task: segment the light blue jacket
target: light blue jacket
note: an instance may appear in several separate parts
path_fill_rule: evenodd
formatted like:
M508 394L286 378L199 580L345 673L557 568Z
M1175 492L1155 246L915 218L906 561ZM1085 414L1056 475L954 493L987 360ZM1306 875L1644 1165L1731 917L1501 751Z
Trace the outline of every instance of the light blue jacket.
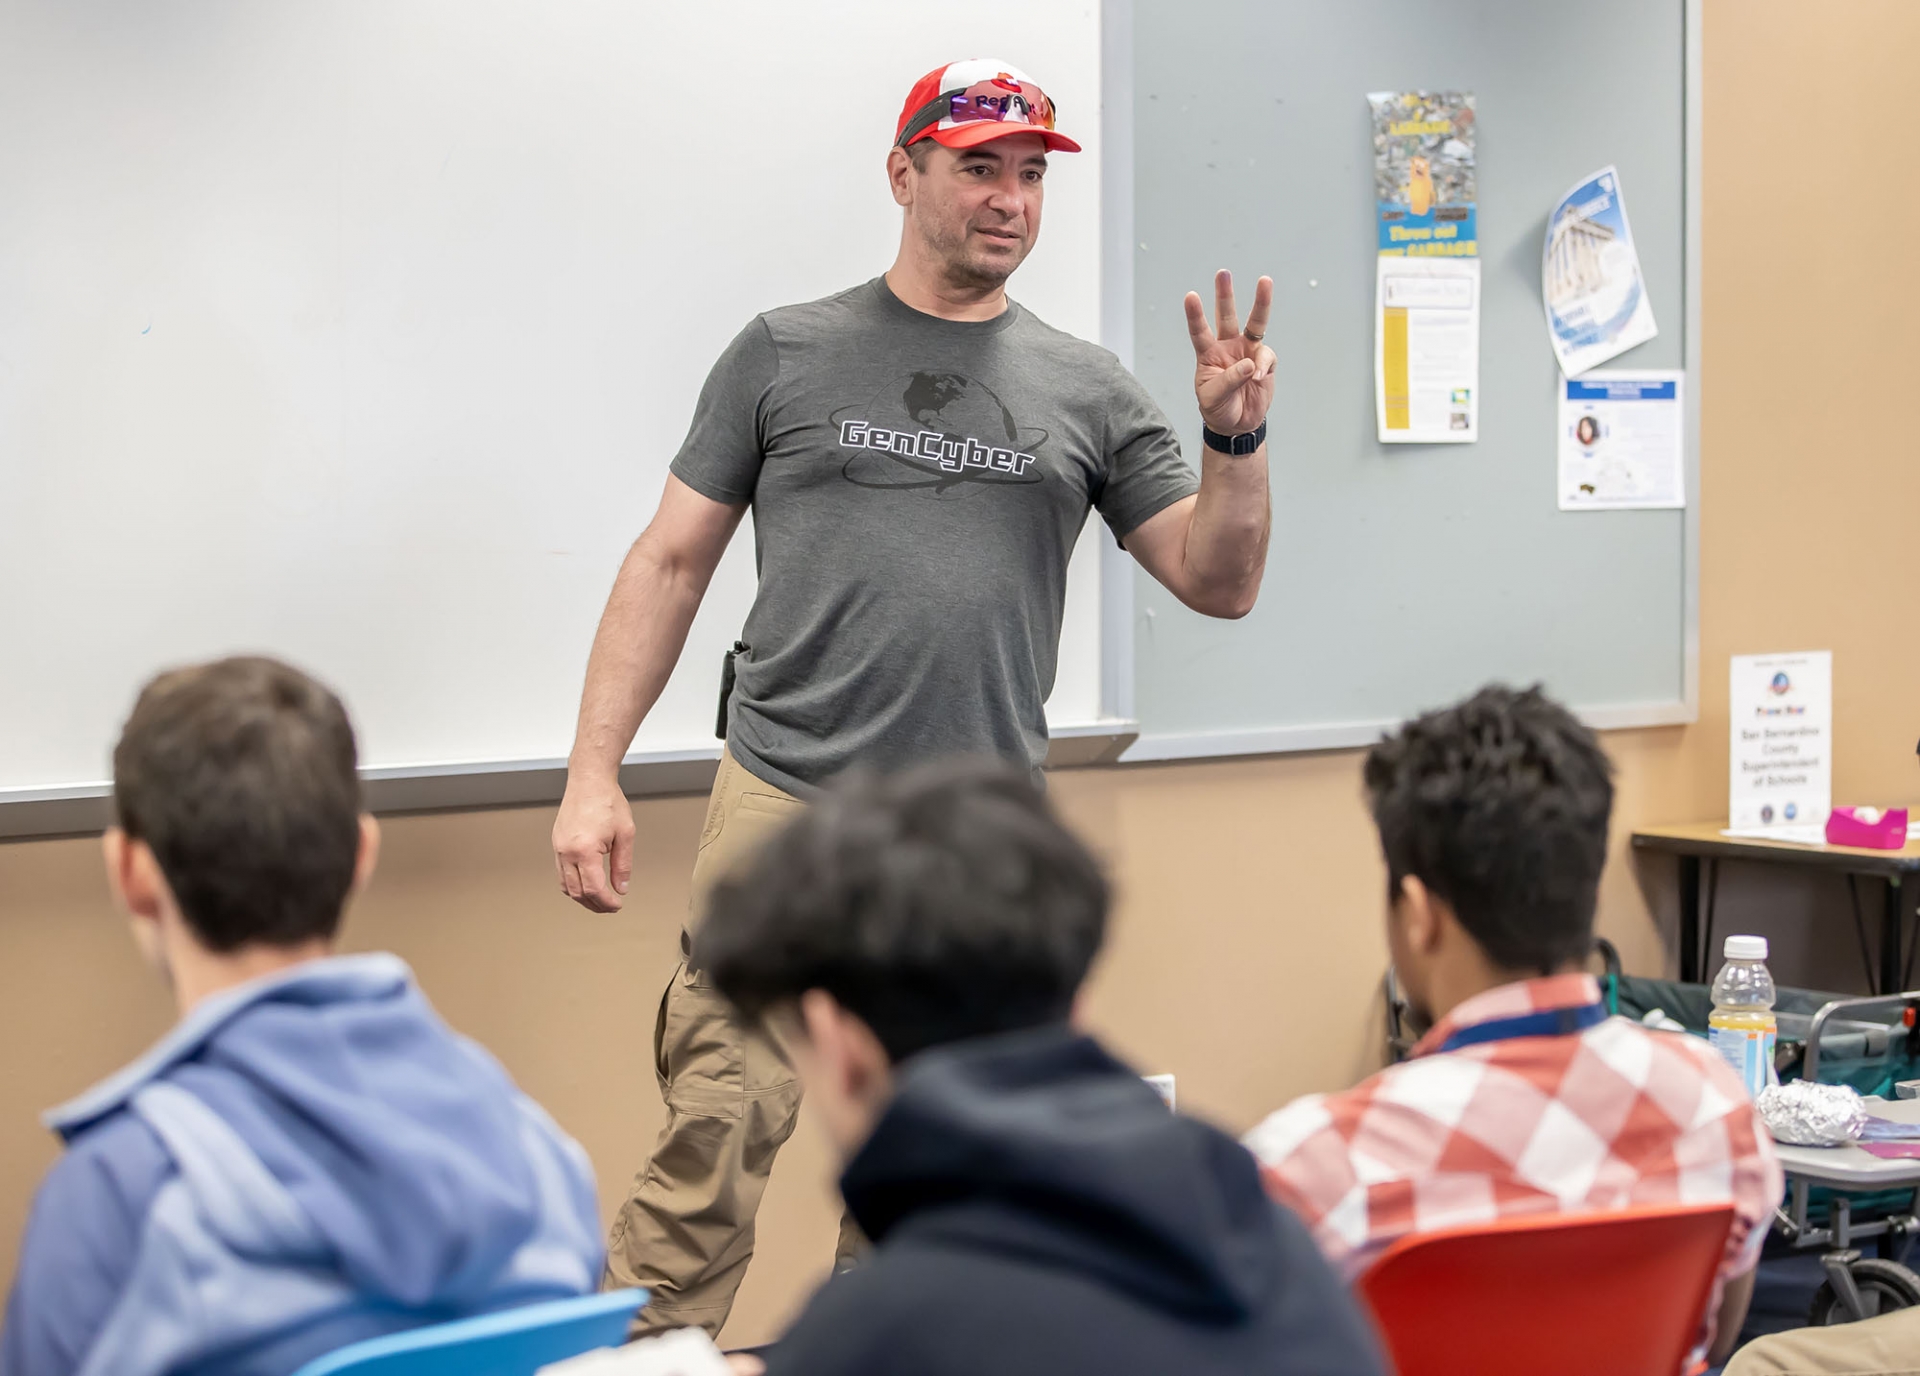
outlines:
M585 1155L485 1052L440 1021L399 958L375 953L310 962L207 999L138 1061L45 1118L69 1147L41 1187L27 1231L0 1341L0 1376L284 1376L315 1355L360 1338L536 1300L588 1293L598 1281L603 1257L591 1170Z

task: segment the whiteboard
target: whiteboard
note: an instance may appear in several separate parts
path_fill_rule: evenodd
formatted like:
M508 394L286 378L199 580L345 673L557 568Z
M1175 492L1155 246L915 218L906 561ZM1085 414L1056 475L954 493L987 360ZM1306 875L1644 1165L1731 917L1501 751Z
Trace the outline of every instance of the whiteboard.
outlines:
M1011 285L1016 299L1059 328L1096 339L1100 323L1099 6L983 0L955 9L885 3L678 5L425 0L308 0L284 6L209 0L13 0L0 16L0 800L107 778L109 749L140 682L161 666L243 650L288 656L338 688L354 714L370 770L427 771L565 756L592 632L621 557L652 512L704 375L724 345L757 312L871 279L891 262L900 224L882 170L901 100L921 72L967 55L1004 56L1045 84L1088 155L1055 158L1039 247ZM711 751L718 667L753 598L751 532L742 530L720 567L677 670L634 745L637 752ZM1075 555L1051 722L1060 727L1101 717L1099 549L1091 527Z

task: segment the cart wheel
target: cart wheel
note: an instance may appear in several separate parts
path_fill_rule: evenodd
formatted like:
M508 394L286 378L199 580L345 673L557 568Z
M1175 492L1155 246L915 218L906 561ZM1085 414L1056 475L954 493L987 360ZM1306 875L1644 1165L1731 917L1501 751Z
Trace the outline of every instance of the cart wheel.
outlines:
M1898 1263L1880 1258L1861 1258L1851 1263L1848 1269L1859 1292L1868 1318L1903 1308L1920 1306L1920 1275ZM1824 1282L1816 1293L1810 1309L1809 1324L1816 1327L1841 1324L1853 1321L1830 1282Z

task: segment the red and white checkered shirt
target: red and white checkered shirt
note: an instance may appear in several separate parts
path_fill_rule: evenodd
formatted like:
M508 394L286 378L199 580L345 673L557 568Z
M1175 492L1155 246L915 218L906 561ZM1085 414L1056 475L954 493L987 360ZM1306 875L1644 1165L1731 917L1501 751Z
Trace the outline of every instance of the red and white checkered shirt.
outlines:
M1732 1201L1736 1216L1707 1320L1704 1351L1724 1283L1750 1269L1757 1260L1784 1183L1773 1145L1733 1071L1704 1040L1614 1017L1565 1035L1519 1036L1439 1050L1456 1032L1492 1021L1599 1003L1599 986L1590 974L1566 974L1508 984L1482 993L1454 1008L1416 1045L1408 1059L1339 1094L1308 1096L1271 1115L1246 1137L1271 1193L1306 1220L1327 1257L1350 1281L1402 1235L1532 1213L1593 1211L1647 1204Z

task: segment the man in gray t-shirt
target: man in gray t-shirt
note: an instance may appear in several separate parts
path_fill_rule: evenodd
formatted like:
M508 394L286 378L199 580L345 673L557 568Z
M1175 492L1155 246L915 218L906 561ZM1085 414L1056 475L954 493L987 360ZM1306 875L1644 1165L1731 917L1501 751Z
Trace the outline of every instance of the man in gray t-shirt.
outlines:
M709 377L671 473L703 498L753 508L760 588L742 637L728 740L733 757L752 775L798 795L856 763L887 770L950 754L991 754L1040 766L1047 748L1043 705L1054 681L1068 560L1091 504L1120 538L1199 488L1160 409L1109 352L1051 328L1011 301L991 320L945 320L908 307L881 277L830 298L763 314L733 341Z
M696 861L688 928L697 923L712 884L818 786L853 764L888 770L945 756L986 753L1040 767L1048 745L1043 707L1054 681L1069 557L1091 508L1132 556L1196 612L1242 616L1258 592L1270 526L1264 434L1275 360L1263 343L1273 286L1262 278L1243 331L1226 272L1217 275L1214 327L1194 293L1186 301L1207 450L1197 479L1162 412L1111 353L1051 328L1007 298L1003 285L1037 239L1048 151L1077 152L1038 86L1006 63L978 59L931 71L909 92L887 160L891 188L905 215L899 255L886 275L821 301L768 311L735 337L710 374L654 518L626 558L595 638L554 846L563 890L595 912L619 909L631 875L634 822L618 782L619 763L676 661L710 575L745 511L753 510L759 583L737 660L725 752ZM699 1324L718 1332L752 1251L752 1222L774 1155L792 1128L799 1090L778 1051L682 962L660 1003L654 1039L669 1120L609 1239L609 1282L651 1287L643 1329Z

